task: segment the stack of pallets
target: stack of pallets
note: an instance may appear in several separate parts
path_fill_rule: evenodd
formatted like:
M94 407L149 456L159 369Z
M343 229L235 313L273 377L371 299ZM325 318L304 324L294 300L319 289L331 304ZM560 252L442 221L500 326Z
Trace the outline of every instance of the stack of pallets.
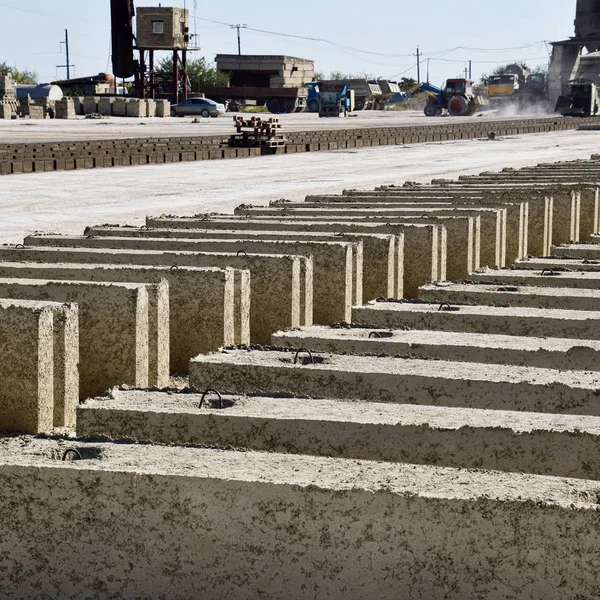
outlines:
M234 118L234 125L237 133L230 137L229 142L229 147L251 147L274 148L285 145L285 139L281 133L282 126L277 118L264 119L254 116L249 119L236 115Z

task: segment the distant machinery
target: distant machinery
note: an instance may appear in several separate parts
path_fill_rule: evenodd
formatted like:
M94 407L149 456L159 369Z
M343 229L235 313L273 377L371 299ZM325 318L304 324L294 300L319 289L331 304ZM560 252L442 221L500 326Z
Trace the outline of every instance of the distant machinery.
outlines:
M549 96L551 107L555 105L569 83L584 77L596 84L600 84L600 31L600 0L577 0L575 26L575 36L567 40L552 43L553 49L548 80ZM584 48L590 54L583 54Z
M130 78L136 74L138 65L134 58L134 49L133 18L135 14L133 0L111 0L111 21L112 43L112 58L113 72L114 76L123 79Z

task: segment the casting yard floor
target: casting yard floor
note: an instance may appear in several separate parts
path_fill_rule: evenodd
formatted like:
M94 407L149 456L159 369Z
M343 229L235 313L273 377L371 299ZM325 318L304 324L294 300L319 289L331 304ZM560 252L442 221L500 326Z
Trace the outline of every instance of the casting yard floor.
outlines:
M108 117L96 120L82 117L72 120L0 120L0 143L13 143L35 141L45 141L136 138L140 137L201 136L230 135L233 131L232 120L235 113L230 113L218 118L198 119L199 123L193 123L194 117L178 118L130 118ZM455 119L451 117L427 118L422 111L360 111L356 117L335 119L322 119L312 113L273 115L268 113L246 114L248 118L255 116L262 118L278 118L283 125L283 131L305 131L337 129L435 125L439 124L493 121L511 119L526 119L553 116L542 114L534 114L520 117L496 114L494 111L481 113L477 116Z
M451 178L509 167L522 167L547 162L588 158L599 150L600 132L564 131L508 137L494 140L483 139L296 154L245 159L205 161L131 167L0 176L0 243L20 243L25 235L38 231L79 235L87 225L108 223L142 225L146 215L176 214L182 216L208 212L230 212L241 203L264 204L277 199L303 200L307 194L337 194L348 188L373 189L377 185L400 184L407 180L424 182L441 177Z

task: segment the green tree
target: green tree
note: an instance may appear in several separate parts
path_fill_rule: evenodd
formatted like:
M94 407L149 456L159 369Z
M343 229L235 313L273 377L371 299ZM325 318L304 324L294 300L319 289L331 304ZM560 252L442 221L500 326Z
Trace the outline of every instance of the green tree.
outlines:
M406 92L412 91L416 89L418 85L417 81L413 78L407 77L402 77L399 83L399 87L401 91Z
M18 84L38 84L38 76L35 71L25 70L20 70L15 66L10 66L5 61L0 64L0 75L5 75L10 74L14 80Z
M217 70L215 65L208 62L205 58L201 57L196 59L188 60L187 65L187 70L191 85L208 86L206 87L225 85L229 83L229 74ZM166 80L172 79L173 73L173 63L172 58L165 57L159 61L155 69L156 75Z

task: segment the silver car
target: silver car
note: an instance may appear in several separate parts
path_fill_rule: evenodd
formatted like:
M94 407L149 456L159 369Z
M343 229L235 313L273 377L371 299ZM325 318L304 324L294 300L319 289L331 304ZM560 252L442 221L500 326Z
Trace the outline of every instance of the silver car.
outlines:
M213 117L217 117L220 115L225 114L226 110L225 105L217 103L212 100L205 98L190 98L182 102L171 106L171 115L180 117L187 116L200 116L204 118Z

